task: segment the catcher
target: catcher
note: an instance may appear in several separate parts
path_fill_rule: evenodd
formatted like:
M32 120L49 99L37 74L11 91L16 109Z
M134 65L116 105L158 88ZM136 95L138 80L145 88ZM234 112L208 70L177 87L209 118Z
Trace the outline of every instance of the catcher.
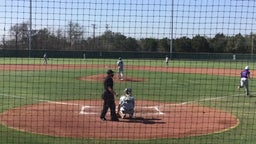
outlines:
M127 116L125 115L128 114L129 116L129 118L133 118L134 113L135 101L134 96L132 96L132 90L131 88L127 88L124 90L125 94L120 97L118 108L117 115L123 119Z

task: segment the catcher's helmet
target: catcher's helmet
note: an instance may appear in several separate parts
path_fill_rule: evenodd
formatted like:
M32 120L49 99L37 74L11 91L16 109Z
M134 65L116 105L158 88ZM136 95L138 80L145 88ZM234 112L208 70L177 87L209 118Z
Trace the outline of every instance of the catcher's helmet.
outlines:
M249 70L249 66L247 66L246 65L245 70Z
M122 58L120 57L117 59L122 60Z
M125 88L124 92L127 94L131 94L132 93L132 89L130 88Z

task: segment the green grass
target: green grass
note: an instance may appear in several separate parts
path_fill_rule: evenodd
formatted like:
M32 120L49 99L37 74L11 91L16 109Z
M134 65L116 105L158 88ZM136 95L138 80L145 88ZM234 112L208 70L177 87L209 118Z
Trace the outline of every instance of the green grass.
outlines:
M247 65L248 65L252 68L254 68L256 64L252 61L232 61L234 60L226 61L219 60L209 61L196 61L174 60L170 60L169 65L173 67L188 67L209 68L225 68L230 69L228 68L237 69L242 69ZM60 58L50 58L48 62L50 63L48 64L104 64L108 65L110 64L114 64L118 61L115 59L80 59ZM4 58L0 58L0 64L42 64L44 59L40 58L13 58L8 57ZM128 65L150 66L165 66L165 64L164 59L156 59L158 60L152 59L153 60L147 59L124 59L125 64Z
M0 126L0 143L13 143L18 144L22 143L45 144L49 143L58 144L63 144L102 143L139 143L143 144L150 143L164 143L187 144L193 143L198 144L237 144L241 143L246 144L253 144L256 140L256 117L255 113L256 103L256 93L254 89L256 81L250 81L250 86L251 92L255 97L248 98L244 97L244 93L243 89L239 91L235 88L239 83L239 77L210 75L204 74L194 74L174 73L131 70L126 70L125 73L131 77L146 78L145 82L133 82L115 83L115 90L120 94L125 87L132 87L137 100L153 100L179 103L188 102L223 110L231 113L236 116L240 121L239 126L226 132L201 136L189 137L185 138L144 140L138 141L107 140L63 138L33 134L19 131L8 128L4 126ZM35 71L0 71L0 76L1 80L0 85L0 112L13 108L29 104L38 103L42 100L61 101L67 100L100 99L103 85L99 82L78 81L77 78L91 75L102 74L107 70L101 67L96 69L49 70ZM255 64L251 62L221 61L170 61L170 67L196 67L213 68L242 69L245 65L249 65L252 70ZM51 64L115 64L117 60L111 59L57 59L51 58L49 62ZM25 58L0 58L0 64L41 64L43 59ZM130 60L124 60L126 65L153 66L165 66L164 60L142 60L132 59Z

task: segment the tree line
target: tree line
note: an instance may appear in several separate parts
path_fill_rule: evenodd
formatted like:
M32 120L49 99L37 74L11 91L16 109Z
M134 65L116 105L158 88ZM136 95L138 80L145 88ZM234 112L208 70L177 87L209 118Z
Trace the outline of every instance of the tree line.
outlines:
M83 28L80 24L70 21L65 27L64 29L60 29L60 28L53 32L46 28L41 29L30 33L29 26L28 22L19 23L11 26L8 32L9 34L7 39L6 36L4 36L0 45L0 49L5 49L28 50L29 44L29 35L31 35L31 50L60 50L83 51L129 51L152 52L170 52L171 46L173 52L189 52L193 53L196 52L219 53L249 53L253 52L255 40L254 39L256 36L252 33L248 35L243 35L239 33L233 36L224 35L223 33L218 33L212 38L207 37L199 35L196 35L192 38L185 36L171 40L168 38L163 38L159 39L155 38L143 38L137 39L130 37L128 37L118 32L113 32L107 29L102 35L90 37L86 37L85 32ZM170 45L172 41L172 46Z

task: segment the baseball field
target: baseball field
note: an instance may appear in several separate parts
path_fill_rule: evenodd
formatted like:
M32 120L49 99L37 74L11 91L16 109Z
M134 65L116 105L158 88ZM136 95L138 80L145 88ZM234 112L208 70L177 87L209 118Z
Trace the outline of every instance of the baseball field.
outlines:
M203 61L171 60L167 68L163 59L124 59L125 67L125 79L121 81L114 77L114 90L121 95L126 87L131 87L136 100L135 117L131 119L122 119L118 122L112 122L107 114L107 121L101 121L99 117L102 106L101 94L103 90L103 80L107 70L112 69L116 72L116 59L68 59L56 58L50 59L47 65L42 64L42 58L0 58L0 66L0 143L18 143L54 144L111 143L164 143L187 144L191 143L200 144L217 144L221 143L230 144L236 144L241 143L252 144L256 141L255 134L256 124L255 111L256 103L254 63L247 61ZM249 82L250 97L246 97L244 89L236 89L240 82L240 71L249 64L252 78Z

